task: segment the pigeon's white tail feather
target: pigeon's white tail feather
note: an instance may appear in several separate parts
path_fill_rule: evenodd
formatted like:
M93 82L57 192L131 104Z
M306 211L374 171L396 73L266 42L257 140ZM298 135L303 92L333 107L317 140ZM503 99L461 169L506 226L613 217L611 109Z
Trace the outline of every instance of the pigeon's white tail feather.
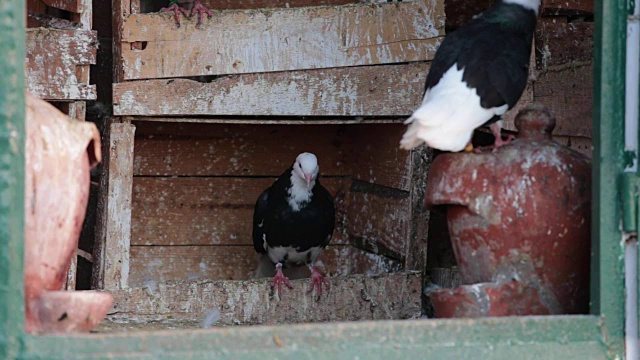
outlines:
M423 143L431 147L444 151L460 151L468 144L475 129L481 126L495 115L502 115L507 109L509 105L488 109L483 108L480 104L480 99L475 89L469 88L466 83L462 81L463 69L458 70L455 63L443 76L437 85L430 89L426 95L423 103L406 122L410 124L401 141L401 148L406 149L411 149Z
M403 136L400 142L401 148L406 150L410 150L422 144L424 141L417 136L420 125L418 122L412 122L409 127ZM410 122L414 117L408 119L406 123Z

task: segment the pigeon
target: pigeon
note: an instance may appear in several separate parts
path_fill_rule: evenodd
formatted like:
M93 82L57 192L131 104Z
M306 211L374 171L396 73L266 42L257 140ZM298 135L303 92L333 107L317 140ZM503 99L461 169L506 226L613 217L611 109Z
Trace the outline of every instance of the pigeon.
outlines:
M209 19L213 15L211 10L205 6L201 4L201 0L172 0L167 8L166 6L159 11L164 12L173 11L177 27L181 27L180 20L180 12L186 17L190 17L197 13L197 20L196 27L200 28L202 25L202 19L203 13L206 13ZM189 10L192 12L189 15Z
M426 80L426 89L422 104L404 124L410 124L400 143L403 149L410 150L424 143L435 149L454 152L473 149L470 142L474 129L488 124L495 138L492 150L508 144L514 137L502 140L500 133L502 126L501 116L516 104L523 92L527 82L532 41L541 0L498 0L495 5L445 37L435 56Z
M329 282L313 265L316 258L330 242L335 225L335 210L333 198L327 189L320 184L317 158L313 153L305 152L298 155L293 165L282 174L272 185L261 193L256 202L253 219L253 242L255 250L271 261L271 267L275 266L275 274L272 285L277 288L280 297L283 283L292 289L288 278L282 272L283 268L291 267L308 266L311 271L311 291L317 286L317 296L322 296L322 284L329 286Z

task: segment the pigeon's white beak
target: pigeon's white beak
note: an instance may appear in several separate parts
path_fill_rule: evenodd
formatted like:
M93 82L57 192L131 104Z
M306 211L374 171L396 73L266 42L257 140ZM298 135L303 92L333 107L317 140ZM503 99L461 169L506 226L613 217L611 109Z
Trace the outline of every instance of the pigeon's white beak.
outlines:
M311 181L312 175L313 174L309 174L305 173L304 175L307 185L308 186L309 186Z

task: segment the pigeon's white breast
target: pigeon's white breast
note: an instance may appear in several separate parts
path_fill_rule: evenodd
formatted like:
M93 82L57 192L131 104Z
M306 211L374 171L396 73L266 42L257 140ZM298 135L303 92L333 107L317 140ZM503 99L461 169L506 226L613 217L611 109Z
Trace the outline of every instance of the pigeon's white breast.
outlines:
M268 254L273 263L277 263L283 261L286 255L287 257L285 262L290 263L306 263L310 253L310 259L312 263L320 253L323 249L320 247L313 247L303 252L300 252L294 248L289 246L290 247L268 247Z

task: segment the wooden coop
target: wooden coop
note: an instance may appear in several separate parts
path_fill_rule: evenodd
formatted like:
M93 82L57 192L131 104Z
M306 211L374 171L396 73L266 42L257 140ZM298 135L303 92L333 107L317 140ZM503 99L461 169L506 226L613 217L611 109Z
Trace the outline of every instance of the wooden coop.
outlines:
M157 13L162 5L141 0L93 1L95 31L91 31L91 5L82 1L53 11L42 3L29 3L29 10L65 20L64 26L81 26L64 30L49 28L28 29L28 88L37 96L66 105L71 116L84 118L84 101L97 99L110 109L109 116L94 119L103 130L104 155L99 183L88 213L90 244L84 250L92 254L91 288L111 291L116 299L111 320L139 320L200 319L213 308L219 307L224 324L418 318L426 309L422 288L430 282L442 286L456 285L455 264L442 216L430 216L423 203L427 174L433 154L428 148L410 152L399 150L399 140L406 127L402 123L421 103L428 66L444 36L490 5L492 1L433 0L362 2L355 0L292 0L286 3L269 0L204 1L215 13L198 29L195 20L183 18L178 28L171 13ZM329 300L312 305L305 278L279 302L270 297L268 280L250 280L258 263L251 239L252 209L259 194L281 174L302 150L317 154L323 183L336 198L337 222L332 242L315 263L333 279ZM544 1L531 60L532 76L520 102L506 120L506 129L514 132L513 115L531 101L542 102L556 113L558 124L554 133L558 141L590 155L591 147L593 1ZM37 42L62 44L46 52L44 59L65 69L43 74L41 47L29 47ZM89 85L88 64L95 64L91 81ZM96 44L101 46L96 64Z
M228 280L250 280L258 264L251 238L252 213L257 196L305 150L318 155L323 182L335 197L338 224L331 244L315 263L334 279L330 300L318 311L285 318L293 323L308 320L402 318L421 316L421 270L425 267L428 218L422 203L429 154L401 151L398 146L405 118L421 100L426 72L444 32L444 10L442 2L432 0L388 4L313 4L301 2L294 6L263 9L274 4L256 5L257 9L228 9L217 12L197 30L194 20L184 20L178 29L171 14L139 13L140 4L122 2L124 18L117 20L113 114L111 120L98 236L95 248L93 286L116 292L115 312L136 318L152 312L155 319L199 317L218 300L236 298L230 319L235 323L260 323L286 320L257 309L268 293L268 281L232 282ZM361 291L369 291L381 310L341 314L338 306ZM291 299L273 307L284 310L305 296L291 292ZM374 275L388 273L398 275L369 279L359 275ZM190 299L175 295L190 292ZM388 299L376 294L388 291Z

